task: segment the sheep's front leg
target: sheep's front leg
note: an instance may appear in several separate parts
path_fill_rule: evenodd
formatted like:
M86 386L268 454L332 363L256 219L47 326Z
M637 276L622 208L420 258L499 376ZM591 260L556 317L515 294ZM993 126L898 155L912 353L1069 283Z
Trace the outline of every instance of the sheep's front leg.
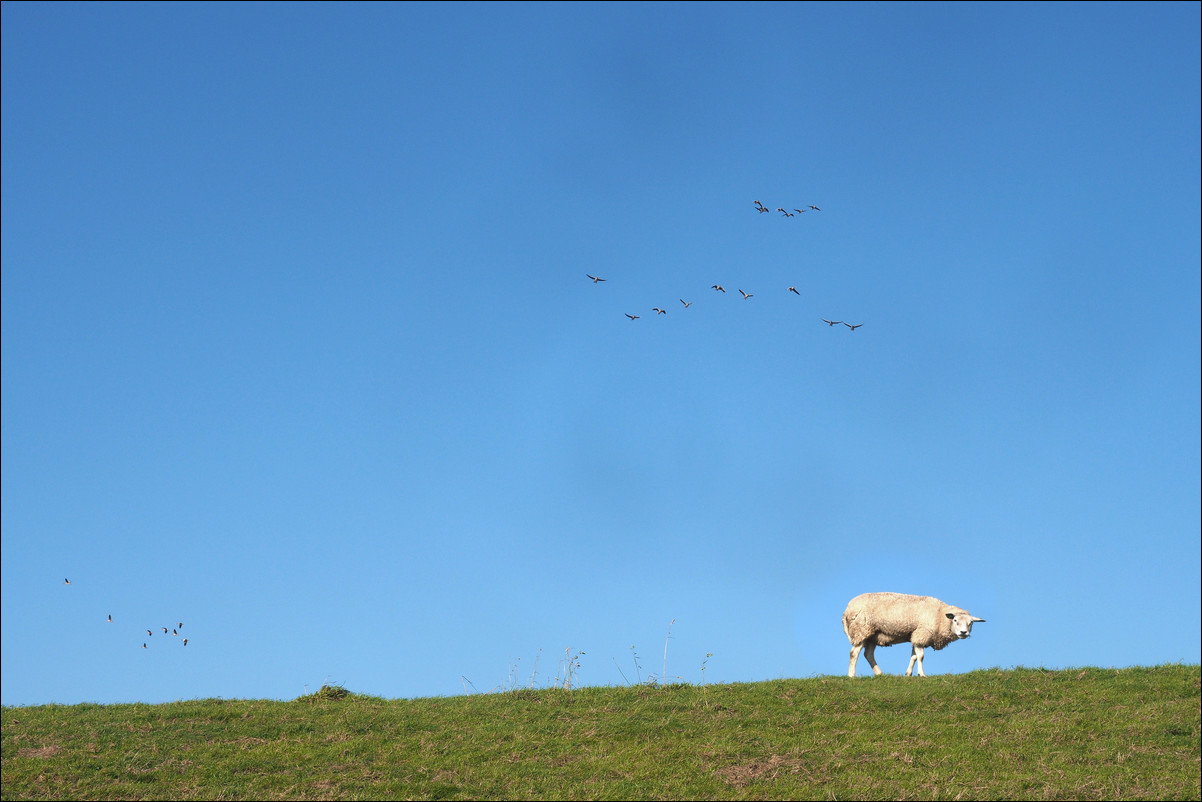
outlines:
M924 677L923 662L924 648L912 644L912 655L906 672L906 676L912 676L913 670L916 664L919 676Z

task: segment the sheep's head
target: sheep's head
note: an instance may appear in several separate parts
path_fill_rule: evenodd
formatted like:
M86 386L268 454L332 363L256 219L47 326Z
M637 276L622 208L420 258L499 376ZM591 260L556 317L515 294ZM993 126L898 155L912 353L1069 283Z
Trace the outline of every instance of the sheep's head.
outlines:
M965 611L962 610L954 612L950 611L946 612L946 616L949 620L952 634L956 639L964 639L969 637L971 633L973 623L978 622L984 622L984 619L975 617Z

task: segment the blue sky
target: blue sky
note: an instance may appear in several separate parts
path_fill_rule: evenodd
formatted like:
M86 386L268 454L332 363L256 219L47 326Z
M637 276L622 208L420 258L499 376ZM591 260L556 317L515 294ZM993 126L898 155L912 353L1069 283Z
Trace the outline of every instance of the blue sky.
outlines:
M843 674L849 653L839 617L851 596L876 589L933 595L986 619L970 640L926 657L928 675L999 666L1125 666L1200 661L1200 4L4 4L2 12L2 693L4 705L295 697L326 682L393 699L553 684L566 653L580 656L575 683L609 685L664 675L697 684ZM885 672L904 671L908 648L878 651ZM806 214L757 213L752 200Z

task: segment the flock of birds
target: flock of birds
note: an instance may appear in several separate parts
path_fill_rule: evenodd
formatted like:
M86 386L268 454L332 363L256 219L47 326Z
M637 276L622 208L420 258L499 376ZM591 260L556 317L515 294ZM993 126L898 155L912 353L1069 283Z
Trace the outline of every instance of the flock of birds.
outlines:
M819 207L810 204L807 209L802 209L794 208L792 213L782 207L777 207L776 211L781 213L787 218L794 217L799 214L803 214L807 211L822 211ZM759 213L770 213L769 208L763 205L759 200L752 201Z
M162 633L166 635L169 631L173 636L179 637L180 631L184 625L182 621L176 623L175 627L161 627ZM147 637L152 637L154 633L153 629L147 628L146 633ZM186 647L189 641L188 637L182 637L182 645ZM114 623L112 615L108 613L106 623ZM69 578L64 578L64 585L70 585L72 584ZM144 641L141 646L142 649L148 649L148 642Z
M808 205L808 209L793 208L792 213L781 206L775 210L781 213L787 218L795 217L808 211L821 212L820 208L815 205ZM844 321L819 318L831 327L842 324L846 326L852 331L862 326L862 322L854 324ZM758 200L754 200L753 203L758 213L769 213L772 211ZM587 273L585 274L595 285L608 280L604 278ZM667 310L660 307L653 307L652 311L658 316L667 314ZM726 289L721 284L714 284L710 288L717 292L726 293ZM743 299L747 300L754 297L754 293L749 293L737 288ZM624 313L631 321L641 319L641 315ZM786 290L800 296L800 292L796 286L790 286ZM685 309L689 308L693 302L679 299Z

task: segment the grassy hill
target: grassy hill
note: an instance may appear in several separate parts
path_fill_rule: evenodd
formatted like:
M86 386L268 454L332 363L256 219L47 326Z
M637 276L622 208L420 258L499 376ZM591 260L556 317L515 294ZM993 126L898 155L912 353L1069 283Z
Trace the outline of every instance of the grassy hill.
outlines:
M292 701L199 700L157 705L140 704L7 707L2 710L2 799L647 799L1200 799L1200 720L1202 671L1198 665L1130 669L984 670L957 676L860 678L824 677L729 685L522 690L451 698L388 700L329 689Z

